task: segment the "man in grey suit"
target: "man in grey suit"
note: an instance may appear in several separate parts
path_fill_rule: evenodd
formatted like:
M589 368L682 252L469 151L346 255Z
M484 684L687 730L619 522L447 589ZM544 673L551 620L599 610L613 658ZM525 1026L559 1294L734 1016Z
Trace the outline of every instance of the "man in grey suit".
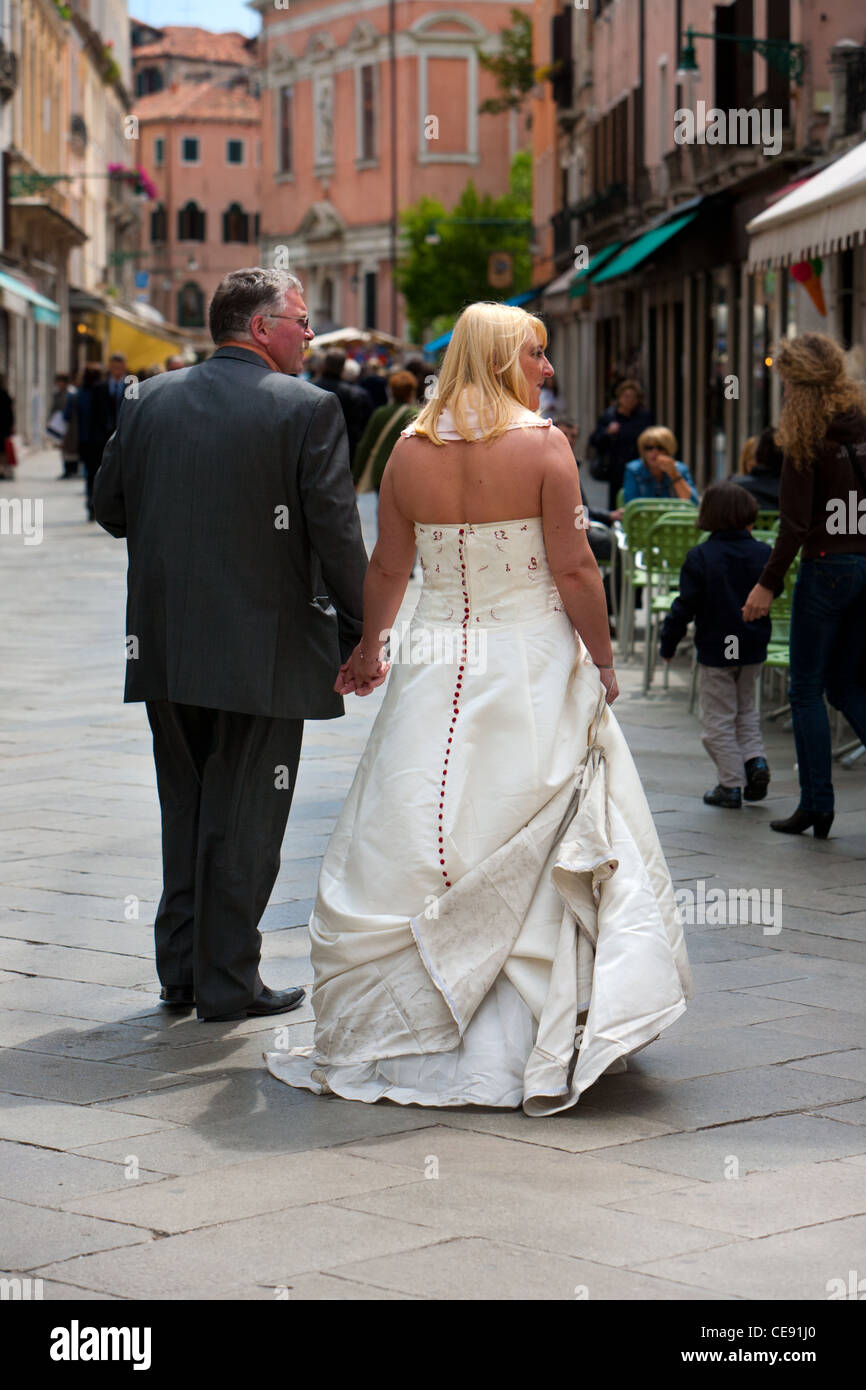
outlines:
M220 283L210 307L210 330L218 350L203 364L148 379L124 405L116 432L107 444L93 493L96 518L110 534L128 539L126 702L146 701L161 805L164 887L155 922L156 963L165 1004L197 1008L198 1018L217 1022L284 1012L301 1003L304 990L271 991L260 979L260 921L279 869L280 851L295 784L305 718L329 719L345 712L334 687L339 667L362 636L362 587L367 563L355 500L342 410L336 397L296 378L311 331L299 280L285 272L255 268L233 272Z

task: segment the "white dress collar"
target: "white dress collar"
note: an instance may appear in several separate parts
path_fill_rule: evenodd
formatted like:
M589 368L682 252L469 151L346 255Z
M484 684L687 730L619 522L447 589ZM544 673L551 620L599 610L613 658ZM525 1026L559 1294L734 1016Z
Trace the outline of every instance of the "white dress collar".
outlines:
M534 411L515 403L514 411L506 429L533 427L550 427L553 421L542 418ZM461 440L464 436L456 429L453 414L449 408L445 407L440 414L436 427L439 437L446 440ZM475 438L481 438L483 433L479 423L478 411L468 404L465 414L467 423L473 432ZM402 436L407 437L417 433L415 421L401 432Z

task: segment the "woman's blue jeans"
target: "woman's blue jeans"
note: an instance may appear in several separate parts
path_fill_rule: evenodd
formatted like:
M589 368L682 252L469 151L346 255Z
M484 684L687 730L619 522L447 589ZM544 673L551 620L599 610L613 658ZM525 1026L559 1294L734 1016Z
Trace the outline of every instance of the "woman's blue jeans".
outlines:
M794 589L790 635L789 694L801 789L800 808L819 814L834 811L830 724L823 697L825 692L830 703L841 711L861 740L866 741L866 554L849 553L802 560Z

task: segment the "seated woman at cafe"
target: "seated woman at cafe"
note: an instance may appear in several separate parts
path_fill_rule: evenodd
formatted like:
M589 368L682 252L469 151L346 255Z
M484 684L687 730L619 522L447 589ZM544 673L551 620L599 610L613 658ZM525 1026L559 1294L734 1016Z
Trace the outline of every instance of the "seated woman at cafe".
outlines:
M626 465L624 479L624 505L637 498L667 498L689 500L697 504L699 496L688 467L675 459L677 440L671 431L663 426L651 426L640 434L637 441L639 457Z

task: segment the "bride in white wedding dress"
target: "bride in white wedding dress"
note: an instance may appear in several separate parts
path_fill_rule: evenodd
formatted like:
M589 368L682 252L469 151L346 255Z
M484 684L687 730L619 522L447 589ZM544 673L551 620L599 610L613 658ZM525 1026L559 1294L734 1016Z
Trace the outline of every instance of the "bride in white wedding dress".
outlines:
M324 859L310 927L314 972L315 1046L264 1054L271 1073L292 1086L363 1101L515 1107L539 1116L566 1109L606 1070L615 1069L682 1015L691 990L689 966L669 875L637 772L610 705L618 695L602 583L583 528L578 470L565 437L536 413L541 385L552 375L543 323L519 308L479 302L459 318L440 373L437 393L397 443L384 473L379 500L379 534L364 588L364 637L338 676L337 691L365 695L389 674L382 647L402 601L418 547L424 584L408 633L392 653L388 688Z

